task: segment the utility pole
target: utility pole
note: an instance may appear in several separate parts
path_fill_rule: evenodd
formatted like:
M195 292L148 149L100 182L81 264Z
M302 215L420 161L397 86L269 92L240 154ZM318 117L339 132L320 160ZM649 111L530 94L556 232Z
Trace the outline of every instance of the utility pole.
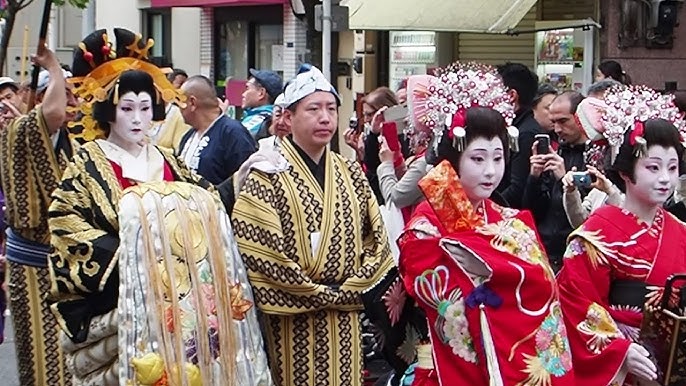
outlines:
M332 32L331 15L331 0L323 0L322 3L322 71L327 80L331 81L331 36Z

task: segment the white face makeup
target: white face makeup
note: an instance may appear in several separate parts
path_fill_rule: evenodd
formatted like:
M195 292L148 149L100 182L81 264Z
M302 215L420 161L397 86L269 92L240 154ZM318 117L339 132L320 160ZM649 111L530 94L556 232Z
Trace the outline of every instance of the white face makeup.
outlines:
M459 177L465 191L469 199L475 207L481 203L485 199L489 198L499 184L503 177L505 168L504 153L504 148L501 139L497 137L490 139L480 137L475 139L466 147L459 160Z
M676 151L673 147L667 148L655 145L648 148L647 155L637 160L634 172L635 182L632 182L625 176L627 198L647 208L663 205L665 201L669 198L677 185L679 176L678 165L678 156Z
M120 96L116 109L115 121L110 123L110 134L108 139L123 148L139 143L144 139L151 125L153 115L152 104L152 98L147 92L143 92L136 94L133 92L128 92Z

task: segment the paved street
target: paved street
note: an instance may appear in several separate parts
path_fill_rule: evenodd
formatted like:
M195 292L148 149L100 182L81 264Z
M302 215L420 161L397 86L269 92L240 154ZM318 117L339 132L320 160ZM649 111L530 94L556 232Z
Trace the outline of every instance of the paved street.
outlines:
M0 383L4 386L19 386L16 363L13 329L10 318L6 319L5 334L5 339L4 343L0 344L0 379L3 379Z

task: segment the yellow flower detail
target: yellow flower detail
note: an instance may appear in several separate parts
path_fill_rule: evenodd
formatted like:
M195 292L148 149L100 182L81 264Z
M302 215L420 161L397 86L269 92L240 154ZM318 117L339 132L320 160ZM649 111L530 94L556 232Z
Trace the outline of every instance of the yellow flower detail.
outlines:
M164 362L159 354L151 352L139 358L133 358L131 361L133 367L136 373L136 380L142 385L151 385L161 379L164 373Z

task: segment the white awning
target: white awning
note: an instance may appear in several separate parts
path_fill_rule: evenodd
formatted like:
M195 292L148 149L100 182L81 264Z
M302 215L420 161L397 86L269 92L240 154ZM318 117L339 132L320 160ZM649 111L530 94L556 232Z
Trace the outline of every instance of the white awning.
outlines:
M490 33L505 33L516 26L535 4L538 0L342 0L340 4L349 7L349 28L363 30L415 30Z

